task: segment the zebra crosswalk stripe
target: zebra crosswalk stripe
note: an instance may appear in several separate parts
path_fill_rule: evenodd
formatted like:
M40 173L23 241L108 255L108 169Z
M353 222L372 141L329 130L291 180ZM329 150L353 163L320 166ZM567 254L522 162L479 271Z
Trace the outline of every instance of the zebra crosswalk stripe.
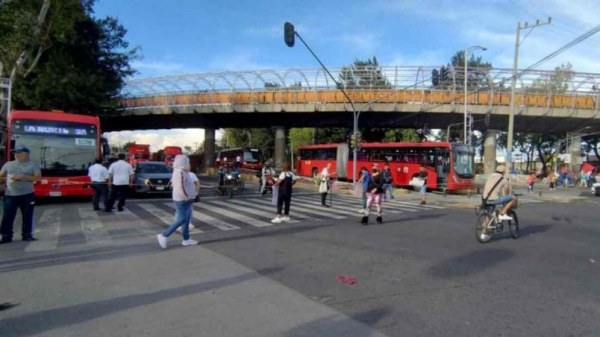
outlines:
M266 220L268 219L260 220L244 215L240 214L227 210L226 207L220 207L216 212L226 217L231 218L240 222L248 224L254 227L266 227L274 225L270 221ZM214 200L210 200L212 201L202 204L201 202L199 206L201 213L203 209L206 209L205 205L208 206L215 205L230 206L226 204L228 203L221 202Z
M297 219L315 221L319 221L322 219L317 218L301 213L301 210L296 210L295 205L292 200L291 211L292 213L290 218ZM252 207L256 209L260 209L268 211L271 211L271 214L274 214L275 207L271 204L264 204L262 200L252 203ZM239 205L248 205L244 201L232 199L227 202Z
M143 203L141 203L137 205L147 211L167 225L167 226L171 224L173 219L173 214L168 213L161 209L151 204ZM188 233L193 234L203 233L203 231L199 229L195 228Z
M61 209L45 209L37 222L36 231L39 235L40 240L29 242L25 249L26 252L42 251L56 249L58 244L58 240L60 233L61 213Z
M446 208L442 206L432 205L420 205L413 203L412 203L405 201L401 201L396 199L392 202L398 204L405 205L413 207L417 207L423 209L423 208L428 209L444 209Z
M350 206L358 201L355 199L344 197L334 198L334 204L332 208L329 208L333 211L337 211L347 215L347 216L351 215L353 216L356 214L361 215L356 212L358 210L354 207ZM384 213L402 213L406 211L412 212L417 210L409 209L395 209L394 207L390 207L389 208L387 204L383 206ZM318 201L313 198L305 198L301 198L302 201L316 205L319 205L319 201ZM372 205L372 210L376 206Z
M243 205L241 205L237 204L233 206L238 210L263 217L269 221L275 216L272 211L270 212L261 211L254 208L247 207L248 205L249 204ZM216 204L222 206L231 206L229 202L226 203L221 201L211 201L211 203ZM297 220L290 220L289 223L295 223L300 222Z
M94 243L110 243L112 240L106 229L103 225L102 221L100 221L97 212L88 208L79 208L78 211L80 219L80 225L87 242Z
M241 229L240 227L233 225L227 223L219 219L215 218L196 209L199 206L194 205L192 216L193 219L200 222L200 223L209 225L216 228L224 231L235 230ZM175 210L175 205L172 203L168 203L167 205Z

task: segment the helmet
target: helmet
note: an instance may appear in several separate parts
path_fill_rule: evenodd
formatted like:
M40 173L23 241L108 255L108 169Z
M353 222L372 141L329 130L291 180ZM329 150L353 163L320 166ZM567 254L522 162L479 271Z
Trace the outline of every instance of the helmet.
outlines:
M264 165L267 167L271 167L271 163L269 162L268 162Z

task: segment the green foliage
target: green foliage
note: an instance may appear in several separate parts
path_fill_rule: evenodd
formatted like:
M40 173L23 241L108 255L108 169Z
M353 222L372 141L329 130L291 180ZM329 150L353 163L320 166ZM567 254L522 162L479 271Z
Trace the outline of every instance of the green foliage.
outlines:
M591 136L586 136L582 137L582 141L585 142L585 151L583 152L587 153L590 151L592 151L596 157L596 158L600 158L599 153L598 145L600 142L600 135L589 135Z
M305 145L313 143L313 137L315 133L315 128L293 128L289 130L289 141L292 145L294 153L297 150L298 146Z
M393 87L383 74L375 56L371 59L367 59L366 61L356 59L352 65L343 67L339 75L339 81L345 89L374 88L384 89Z
M15 108L48 110L53 109L85 113L98 113L117 108L119 101L118 96L126 78L135 72L130 68L129 62L137 58L137 49L128 50L128 44L124 38L127 30L113 18L93 18L92 8L95 0L60 0L52 1L44 23L38 30L36 22L42 1L38 0L11 1L3 6L0 17L0 60L5 65L14 65L22 50L29 55L22 67L16 69L16 77L14 83L13 99ZM4 10L6 6L11 6L10 10Z
M542 75L531 84L527 89L527 91L536 91L558 93L558 94L563 93L567 91L571 82L574 72L570 63L562 64L555 68L554 72L548 75Z
M250 146L261 150L264 160L273 157L274 142L275 138L273 129L269 128L243 129L225 128L221 140L221 148L232 148Z

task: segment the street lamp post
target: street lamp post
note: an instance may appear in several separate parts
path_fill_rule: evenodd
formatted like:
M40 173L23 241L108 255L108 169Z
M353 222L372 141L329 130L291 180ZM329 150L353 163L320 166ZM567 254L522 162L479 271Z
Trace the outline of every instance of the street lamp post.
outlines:
M467 95L468 91L467 87L468 83L468 54L471 49L479 49L483 51L487 51L487 48L478 45L476 46L472 46L464 49L464 95L464 133L463 144L470 146L471 144L471 140L468 134L468 124L467 117L468 119L467 104Z

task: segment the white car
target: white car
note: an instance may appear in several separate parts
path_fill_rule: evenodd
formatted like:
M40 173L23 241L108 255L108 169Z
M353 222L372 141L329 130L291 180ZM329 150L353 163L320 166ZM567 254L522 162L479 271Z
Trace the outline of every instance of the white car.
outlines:
M600 182L596 182L598 183L593 183L592 188L591 186L591 191L594 195L599 196L600 196Z

